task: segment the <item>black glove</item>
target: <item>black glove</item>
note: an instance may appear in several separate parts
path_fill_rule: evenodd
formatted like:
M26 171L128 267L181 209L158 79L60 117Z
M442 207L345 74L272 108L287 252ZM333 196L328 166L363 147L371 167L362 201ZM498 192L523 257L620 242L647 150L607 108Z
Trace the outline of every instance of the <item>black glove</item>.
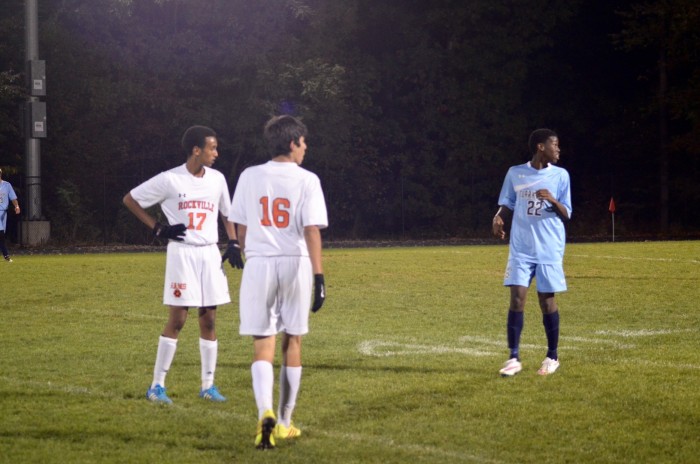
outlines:
M313 304L311 309L314 313L318 311L322 306L325 300L325 289L324 274L314 274L314 295Z
M244 265L242 258L241 253L240 245L238 240L229 240L226 250L222 257L222 263L228 259L229 262L232 267L240 269L243 269Z
M183 224L169 225L164 225L157 222L156 223L153 229L153 233L156 237L164 239L170 239L178 241L183 241L187 227Z

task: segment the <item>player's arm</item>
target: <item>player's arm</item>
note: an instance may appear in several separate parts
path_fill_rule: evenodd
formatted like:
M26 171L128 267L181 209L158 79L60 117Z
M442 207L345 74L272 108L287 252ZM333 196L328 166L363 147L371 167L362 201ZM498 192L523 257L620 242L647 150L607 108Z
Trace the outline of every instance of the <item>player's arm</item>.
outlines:
M15 215L16 214L20 214L20 207L18 203L17 199L10 200L14 206Z
M143 208L139 204L131 195L131 193L128 193L124 196L123 201L124 205L143 223L150 229L153 229L155 226L157 221Z
M245 225L236 223L235 226L237 230L238 238L240 246L242 250L245 250L245 241L247 230L247 226Z
M561 203L553 196L549 190L546 189L536 190L536 195L538 199L545 201L551 205L551 209L547 208L548 211L552 211L558 216L565 222L570 219L569 214L565 206Z
M186 226L183 224L177 224L172 226L168 225L162 225L143 208L140 205L132 196L131 193L127 193L122 200L124 204L138 219L152 230L154 235L161 238L182 241L185 234Z
M304 236L311 260L312 268L314 274L323 274L322 257L322 242L320 230L317 226L306 226L304 229Z
M325 300L325 282L323 273L322 256L322 241L319 226L304 226L304 238L307 246L314 276L314 296L311 311L316 312L321 308Z
M220 213L221 218L222 218L225 230L227 234L228 238L229 241L234 240L238 240L238 237L237 237L235 224L229 221L227 217Z
M221 215L228 238L227 248L222 257L222 263L228 259L230 265L235 268L242 269L244 265L241 252L241 246L237 238L235 224L231 222L222 214Z
M505 206L501 205L498 210L492 221L492 231L495 236L500 239L505 239L506 235L505 228L505 224L509 222L512 217L512 210L511 210Z

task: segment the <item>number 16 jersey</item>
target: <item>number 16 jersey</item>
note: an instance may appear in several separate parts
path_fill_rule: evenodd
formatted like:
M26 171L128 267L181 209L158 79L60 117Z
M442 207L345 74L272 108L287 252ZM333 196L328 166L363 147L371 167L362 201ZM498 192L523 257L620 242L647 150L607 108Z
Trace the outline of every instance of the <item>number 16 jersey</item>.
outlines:
M537 170L529 163L513 166L507 172L500 194L498 204L514 211L510 236L509 259L516 259L532 263L545 264L562 263L565 247L565 226L549 203L536 198L536 190L546 189L567 209L570 218L572 211L569 173L564 169L550 164L545 168Z
M304 237L304 227L309 226L327 227L328 223L325 201L319 178L314 174L291 162L268 161L264 164L248 168L240 175L233 197L229 221L243 225L247 227L244 246L246 259L263 256L308 256L308 251Z

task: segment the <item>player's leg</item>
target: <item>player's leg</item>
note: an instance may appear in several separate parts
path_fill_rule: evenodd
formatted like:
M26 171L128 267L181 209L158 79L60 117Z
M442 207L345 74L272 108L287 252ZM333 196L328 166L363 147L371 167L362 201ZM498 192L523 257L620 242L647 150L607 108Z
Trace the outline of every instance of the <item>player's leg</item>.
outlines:
M301 356L302 336L308 332L309 309L311 305L313 281L313 274L309 258L289 257L279 260L278 264L279 268L281 287L280 291L283 304L280 309L281 327L283 328L282 351L283 362L280 373L280 401L278 407L278 415L279 423L275 431L275 437L284 439L296 437L301 435L301 431L293 425L292 416L294 410L302 376L302 361Z
M509 260L507 266L504 278L504 285L509 287L510 291L509 306L506 328L509 353L509 358L499 372L503 376L512 376L518 373L522 370L522 365L520 359L519 347L521 334L524 326L524 312L528 289L535 272L534 264L515 260Z
M547 339L548 345L547 357L555 360L558 359L557 351L559 336L559 316L558 307L556 303L554 293L544 293L538 292L539 303L543 316L543 323Z
M239 296L239 309L240 317L239 334L253 336L254 358L251 367L252 385L258 413L255 442L256 447L263 449L274 447L274 438L272 434L276 421L273 409L273 395L274 379L273 364L279 313L277 302L277 281L275 259L255 257L247 260L243 271Z
M216 319L216 306L230 302L230 298L227 279L221 264L221 256L217 245L212 245L205 247L196 247L197 259L201 268L199 285L201 289L201 305L199 309L199 316L200 338L199 342L202 372L202 386L200 392L200 397L208 400L221 402L226 400L214 384L214 375L216 368L218 353L218 344L215 327Z
M216 369L218 354L218 342L215 329L216 307L203 307L198 309L200 333L199 344L201 364L201 378L202 382L199 396L204 399L217 402L223 402L227 400L218 390L214 383L214 377Z
M273 364L275 349L275 335L270 336L254 336L254 361L251 367L252 382L254 395L258 412L258 420L256 431L255 446L261 449L269 449L275 446L273 434L276 424L276 419L273 410L273 397L274 379Z
M527 296L527 292L534 273L534 268L531 264L515 260L509 260L506 269L504 279L504 286L509 287L509 307L507 317L506 329L509 352L509 359L504 367L501 371L501 375L513 375L521 370L519 348L520 338L524 325L524 310Z
M9 255L9 252L6 246L6 241L5 230L0 230L0 251L2 252L3 256L6 261L10 262L12 261Z
M258 408L260 418L266 410L272 409L273 403L272 397L274 378L273 365L276 342L275 336L253 336L254 358L251 369L253 384L254 394Z
M539 303L543 316L543 323L547 340L548 348L546 356L538 372L541 375L548 375L554 373L559 367L558 353L559 329L560 322L558 308L555 300L554 293L542 293L538 292Z
M566 291L566 283L563 270L562 265L540 265L537 271L537 283L539 304L543 317L543 324L547 340L548 348L546 357L537 373L543 375L547 375L555 372L559 368L558 351L560 320L558 306L555 300L555 292Z
M279 392L278 417L279 422L275 430L275 437L284 439L297 437L301 435L301 430L294 426L292 422L292 416L295 406L300 386L302 373L301 352L302 337L298 335L290 335L284 332L282 342L282 353L283 363L280 369Z
M154 365L153 378L151 385L146 394L148 399L155 402L170 404L172 402L165 392L165 380L175 355L177 347L177 338L185 323L188 312L188 307L169 306L169 318L159 339L156 360Z
M528 288L524 286L516 285L510 286L510 302L507 321L507 336L509 349L511 358L519 359L519 347L521 334L524 326L524 311Z

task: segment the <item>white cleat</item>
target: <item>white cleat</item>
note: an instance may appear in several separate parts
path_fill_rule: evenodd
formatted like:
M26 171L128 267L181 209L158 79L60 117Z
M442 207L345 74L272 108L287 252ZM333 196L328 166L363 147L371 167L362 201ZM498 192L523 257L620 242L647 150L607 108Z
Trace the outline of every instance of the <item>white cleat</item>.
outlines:
M505 362L504 366L499 371L500 375L504 377L510 377L515 375L522 370L522 365L520 361L516 358L512 358Z
M540 375L544 376L552 374L557 370L560 364L558 360L556 360L546 357L537 373Z

